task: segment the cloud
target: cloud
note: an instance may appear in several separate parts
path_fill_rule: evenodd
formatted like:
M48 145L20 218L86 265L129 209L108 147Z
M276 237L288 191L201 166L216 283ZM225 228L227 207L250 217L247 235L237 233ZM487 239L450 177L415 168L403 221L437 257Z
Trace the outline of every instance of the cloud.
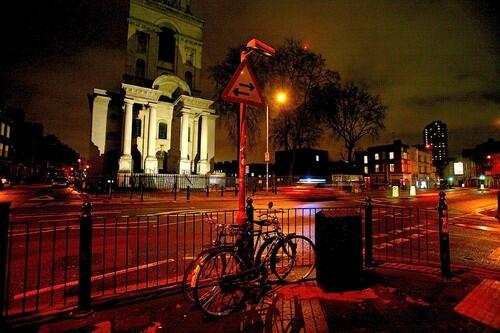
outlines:
M441 107L447 105L452 105L459 103L483 104L490 103L494 103L500 105L500 91L472 91L467 93L457 94L442 95L423 97L412 97L407 100L408 105L411 107L426 108Z

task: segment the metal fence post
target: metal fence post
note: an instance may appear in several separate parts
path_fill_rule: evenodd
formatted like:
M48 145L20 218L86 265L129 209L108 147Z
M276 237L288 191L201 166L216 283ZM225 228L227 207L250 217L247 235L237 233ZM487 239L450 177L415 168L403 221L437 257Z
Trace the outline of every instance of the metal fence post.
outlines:
M234 191L234 195L237 196L238 196L238 184L235 183Z
M447 278L451 278L451 269L450 250L449 241L448 218L448 207L445 198L445 193L440 191L439 196L438 212L439 214L439 228L440 250L441 272L443 277Z
M225 196L224 195L224 186L222 186L221 189L221 197Z
M8 246L8 234L9 222L10 202L0 202L0 328L5 327L5 322L4 313L6 309L6 302L8 295L8 286L6 286L6 273L8 270L7 266Z
M80 220L80 241L79 264L79 276L78 299L78 306L77 315L91 314L91 277L92 255L92 218L91 213L92 207L90 202L86 201L82 207L82 214Z
M186 200L189 201L190 199L190 187L191 186L187 185L186 192Z
M207 184L206 189L206 197L209 197L209 187Z
M371 197L367 196L365 200L365 264L368 268L368 266L372 266L373 260L372 251L373 247L372 230L372 222L373 224L372 215L372 211L373 209Z

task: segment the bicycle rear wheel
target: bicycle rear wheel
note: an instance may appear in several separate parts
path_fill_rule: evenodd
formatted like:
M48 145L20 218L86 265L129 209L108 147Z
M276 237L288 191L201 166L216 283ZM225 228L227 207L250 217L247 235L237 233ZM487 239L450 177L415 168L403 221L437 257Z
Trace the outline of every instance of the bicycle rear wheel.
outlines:
M238 277L243 267L243 262L235 252L225 249L210 253L196 266L195 273L194 298L196 303L204 313L210 316L224 316L237 309L243 303L245 296L245 291L241 288Z
M270 261L271 265L271 270L276 277L282 282L286 283L299 282L305 280L312 272L314 270L316 257L315 247L312 241L307 237L300 235L290 235L278 243L273 250Z
M194 293L192 285L195 285L192 282L194 275L196 267L203 261L204 257L208 255L213 249L207 249L200 252L196 258L188 265L185 271L182 282L182 290L184 298L190 303L195 303Z

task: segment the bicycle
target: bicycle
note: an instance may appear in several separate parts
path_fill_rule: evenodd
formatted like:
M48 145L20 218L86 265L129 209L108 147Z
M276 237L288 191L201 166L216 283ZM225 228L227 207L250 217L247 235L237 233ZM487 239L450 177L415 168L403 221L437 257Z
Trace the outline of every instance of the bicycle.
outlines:
M275 217L271 217L267 214L268 219L262 219L254 222L262 227L275 223L274 235L265 240L261 245L255 255L253 262L249 263L242 259L242 248L239 243L232 247L212 249L196 266L191 282L196 303L204 313L210 316L224 316L237 309L248 299L255 301L261 298L269 287L268 273L269 269L283 282L297 282L306 279L314 269L315 263L315 247L311 240L304 236L293 234L286 235L280 230ZM299 260L306 253L309 260ZM286 279L293 276L293 279Z
M208 213L204 213L203 217L205 217L209 224L215 225L216 229L216 238L211 245L205 246L201 252L190 263L187 267L183 276L182 285L182 292L184 297L187 301L191 303L195 303L194 294L193 296L191 285L191 280L196 267L211 250L225 246L234 246L234 243L226 243L225 237L230 236L232 237L238 235L239 225L231 224L223 224L217 223L217 219L214 219L212 215L209 216Z

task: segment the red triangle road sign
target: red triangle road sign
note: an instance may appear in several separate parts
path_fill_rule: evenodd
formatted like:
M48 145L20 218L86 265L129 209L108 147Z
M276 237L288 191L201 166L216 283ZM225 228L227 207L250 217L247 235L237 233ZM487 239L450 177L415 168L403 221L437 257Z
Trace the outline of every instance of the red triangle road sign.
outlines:
M221 97L226 101L240 103L250 104L261 108L265 108L265 102L255 77L247 60L243 60L233 75L229 83L224 90Z

